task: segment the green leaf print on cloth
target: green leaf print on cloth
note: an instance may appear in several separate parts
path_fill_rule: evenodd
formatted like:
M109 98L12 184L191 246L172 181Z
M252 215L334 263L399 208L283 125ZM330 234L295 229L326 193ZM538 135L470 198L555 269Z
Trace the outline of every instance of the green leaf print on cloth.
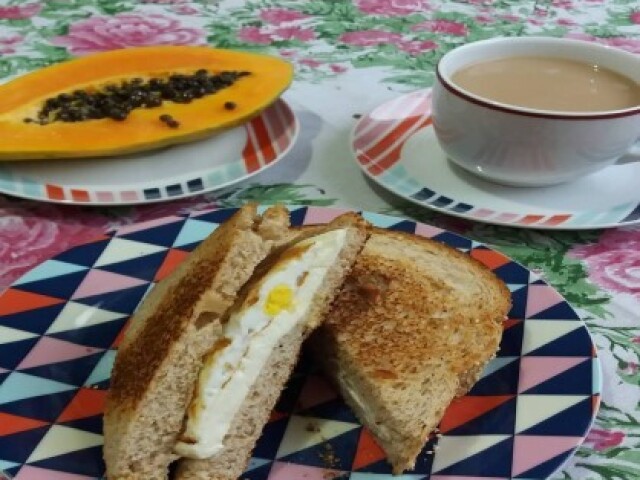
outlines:
M268 185L253 184L246 187L236 188L221 194L215 193L211 196L220 207L233 207L248 202L256 202L260 204L273 204L280 203L289 205L322 206L329 206L335 204L335 199L317 195L324 195L323 191L311 185L278 184ZM309 195L313 191L313 196Z
M582 2L567 0L448 1L436 0L315 0L305 2L291 0L227 1L220 4L207 0L53 0L45 2L0 1L0 78L8 77L78 55L82 55L113 48L160 44L208 44L219 47L277 53L296 64L299 79L315 82L338 76L352 69L374 68L383 70L382 81L413 87L423 87L432 85L434 66L443 54L461 44L492 37L537 34L572 37L599 42L633 51L640 51L640 41L637 29L640 19L637 3L621 0L607 2L606 8L598 1ZM13 54L30 59L18 62L8 59Z
M579 307L596 316L605 318L610 316L606 309L611 297L588 280L588 272L584 265L578 260L567 256L569 249L577 242L584 242L597 238L597 232L559 232L540 234L533 230L524 230L516 231L503 227L475 226L469 234L473 237L482 238L507 255L531 269L540 273L543 278L552 285L573 305Z
M45 52L42 48L30 51L28 56L42 59L40 64L49 64L76 55L83 55L108 49L157 44L208 44L220 47L273 52L291 60L297 67L299 78L316 81L341 74L348 70L375 67L387 70L384 81L414 86L427 86L433 83L433 69L440 56L448 50L463 43L495 36L513 36L521 33L524 20L535 4L534 0L494 2L489 13L478 12L476 7L462 2L444 2L420 0L342 0L301 2L268 0L224 3L225 15L216 15L217 7L204 0L198 2L159 0L140 2L129 0L56 0L48 2L37 2L20 6L16 3L0 11L0 27L11 26L22 36L29 35L30 45L49 44L61 49L67 56ZM24 65L9 64L0 69L4 77L22 73ZM188 27L182 19L188 15ZM7 61L0 56L0 65Z
M384 0L335 0L302 2L292 1L254 1L232 11L232 17L238 22L233 26L213 22L208 25L210 43L233 48L277 48L280 54L297 65L299 76L309 81L319 81L328 76L338 75L352 68L382 68L388 71L383 81L423 87L433 84L433 70L440 56L449 49L464 43L490 37L519 35L523 28L517 12L524 14L531 10L534 2L497 2L493 9L495 17L479 16L474 8L459 2L430 2L418 0L389 2ZM404 71L395 75L393 71Z

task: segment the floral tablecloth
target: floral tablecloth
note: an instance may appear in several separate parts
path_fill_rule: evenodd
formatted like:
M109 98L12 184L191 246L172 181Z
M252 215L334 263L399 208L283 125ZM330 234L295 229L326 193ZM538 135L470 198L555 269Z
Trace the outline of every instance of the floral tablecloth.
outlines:
M635 0L317 0L301 1L281 0L217 1L203 0L0 0L0 81L72 57L110 49L159 44L195 45L206 44L278 54L296 64L296 82L285 96L295 107L304 129L297 146L279 165L228 191L163 204L105 209L49 205L0 196L0 291L38 262L112 227L169 214L216 205L227 206L250 200L296 204L337 205L407 216L448 228L489 244L540 273L580 311L592 331L604 369L604 392L600 414L586 441L556 478L640 479L640 228L574 232L541 232L471 223L427 212L372 188L359 172L347 149L347 136L355 116L400 93L432 84L434 65L442 54L460 44L495 36L544 35L584 39L640 53L640 4Z

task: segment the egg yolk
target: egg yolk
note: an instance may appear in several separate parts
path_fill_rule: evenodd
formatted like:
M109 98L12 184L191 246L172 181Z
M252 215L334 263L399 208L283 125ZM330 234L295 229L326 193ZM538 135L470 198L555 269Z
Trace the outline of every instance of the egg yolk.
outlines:
M273 316L279 314L282 310L289 309L293 306L293 291L289 286L282 284L274 287L268 294L263 308L268 315Z

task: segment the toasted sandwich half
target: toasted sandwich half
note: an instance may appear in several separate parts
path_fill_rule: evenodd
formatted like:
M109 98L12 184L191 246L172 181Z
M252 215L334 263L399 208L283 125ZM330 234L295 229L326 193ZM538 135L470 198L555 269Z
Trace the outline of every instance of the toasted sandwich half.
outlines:
M311 337L309 346L327 374L338 387L346 402L372 433L386 454L395 474L413 468L417 457L453 399L466 393L478 379L486 363L495 356L502 335L502 323L510 307L510 293L504 284L488 269L467 255L440 243L410 234L375 229L366 243L323 324Z
M176 270L153 289L134 315L116 357L104 418L104 456L109 480L155 480L168 478L168 465L179 459L177 478L237 479L245 467L253 447L293 367L303 340L318 325L350 269L368 234L367 224L357 215L345 215L317 231L291 239L288 212L282 207L270 208L259 218L255 206L245 206L197 247Z

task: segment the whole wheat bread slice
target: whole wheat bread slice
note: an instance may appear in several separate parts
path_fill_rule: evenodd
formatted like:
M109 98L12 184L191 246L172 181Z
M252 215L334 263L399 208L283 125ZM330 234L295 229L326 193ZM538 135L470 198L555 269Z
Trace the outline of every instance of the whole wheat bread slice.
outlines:
M287 210L282 207L271 207L260 219L254 204L242 208L201 243L173 273L158 284L149 294L134 314L116 357L107 398L104 419L104 457L107 468L107 478L111 480L163 480L167 478L169 464L176 458L172 451L182 426L184 415L203 356L215 342L221 330L221 320L234 302L239 290L251 276L255 268L288 234L289 218Z
M486 363L495 356L501 337L503 320L510 307L510 292L493 273L471 257L437 242L413 235L375 229L364 247L324 323L311 337L308 345L328 375L338 387L346 402L369 429L385 452L396 474L412 468L431 431L437 426L450 402L457 396L466 393L476 381Z
M350 270L368 235L368 224L360 217L350 212L339 217L325 227L305 231L299 230L292 232L291 238L298 241L311 235L338 228L347 228L347 239L337 261L329 270L321 288L314 296L309 311L293 330L284 337L269 358L231 425L229 431L223 440L224 448L221 452L206 460L180 459L174 480L235 480L239 478L246 466L254 446L296 362L303 341L323 321L332 301Z

